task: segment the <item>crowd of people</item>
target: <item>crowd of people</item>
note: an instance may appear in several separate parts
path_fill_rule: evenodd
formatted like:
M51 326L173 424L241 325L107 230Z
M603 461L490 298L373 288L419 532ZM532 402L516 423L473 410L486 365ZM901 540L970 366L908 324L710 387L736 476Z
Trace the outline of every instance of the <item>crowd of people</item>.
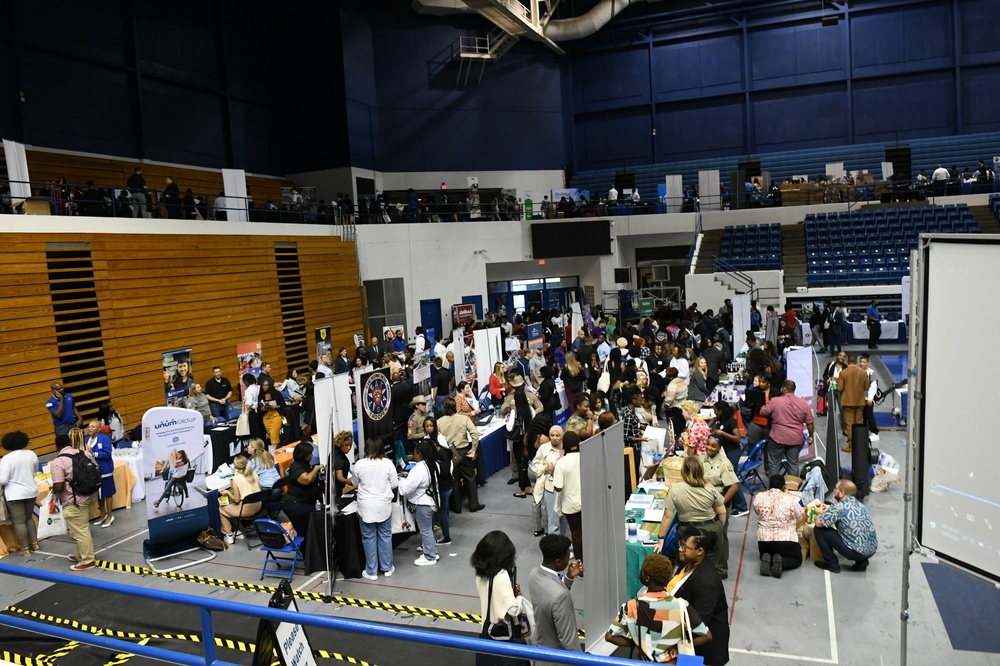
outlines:
M343 347L276 382L269 363L243 378L242 410L250 416L251 439L245 454L235 457L233 482L221 513L224 537L231 543L239 533L238 516L277 504L299 535L308 538L308 519L323 494L325 475L333 474L335 493L356 492L365 562L363 577L371 581L395 573L390 517L397 493L410 502L420 539L415 567L438 565L441 549L452 543L450 514L484 509L477 492L484 483L476 422L482 408L493 409L502 417L511 452L510 484L515 498L531 499L532 534L540 539L541 565L532 573L529 588L539 629L534 642L549 647L579 650L568 587L584 573L581 454L587 439L621 421L626 445L634 449L637 474L650 478L660 463L642 466L646 426L665 427L664 455L684 455L680 479L672 482L665 503L663 534L676 512L681 534L677 561L654 555L643 564L640 595L624 604L606 640L631 647L650 660L667 661L686 648L667 627L685 614L694 638L691 648L711 665L728 662L728 626L722 582L729 575L727 523L751 510L735 471L745 453L741 441L766 441L764 463L770 489L751 498L758 520L760 575L778 577L802 563L797 532L804 514L797 498L784 492L785 473L799 475L799 451L813 439L813 405L795 395L795 383L787 380L779 346L746 331L743 345L734 342L731 302L725 302L718 313L690 308L620 325L596 308L587 324L574 330L569 312L530 310L510 320L496 312L465 327L500 326L502 338L515 338L517 353L494 365L483 405L468 382L456 378L454 350L440 336L430 341L419 326L409 344L400 330L356 348L353 356ZM356 443L348 431L336 434L329 471L305 435L315 430L313 380L370 365L389 368L396 439L405 453L404 468L380 439L360 443L355 463L348 462ZM110 401L84 436L74 398L56 383L46 406L67 453L81 451L101 467L102 483L95 497L79 498L60 490L68 503L101 503L101 526L110 526L114 480L101 465L126 428ZM833 505L819 507L815 535L824 558L817 566L838 573L838 552L862 572L877 547L873 524L850 481L837 484ZM472 558L485 617L484 638L494 630L514 632L520 596L509 537L501 531L485 535ZM867 362L842 353L824 371L826 389L840 391L848 428L871 417L865 403L873 384ZM164 379L168 389L187 388L209 425L229 416L233 387L217 366L203 393L189 370ZM712 397L721 375L735 355L744 360L748 387L740 406ZM19 478L15 465L31 466L22 436L12 432L3 445L15 454L0 459L0 483ZM293 415L299 438L285 479L279 479L271 452L287 439L283 415ZM413 382L415 356L431 349L435 355L430 395L417 394ZM88 529L80 521L71 531L78 544L74 568L93 563ZM38 546L23 519L17 531L23 554ZM571 413L563 427L556 422L560 405L557 378L565 391ZM543 348L528 347L527 326L543 324ZM798 331L798 314L789 307L780 320ZM753 306L751 325L760 330L766 317ZM835 311L825 314L822 323L838 324ZM61 479L73 471L62 463Z

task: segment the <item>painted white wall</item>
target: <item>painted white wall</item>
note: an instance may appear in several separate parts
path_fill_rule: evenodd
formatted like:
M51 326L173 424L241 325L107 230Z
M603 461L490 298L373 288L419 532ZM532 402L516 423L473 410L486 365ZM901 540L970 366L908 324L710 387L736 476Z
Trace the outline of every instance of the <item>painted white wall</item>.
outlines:
M698 303L701 310L711 309L717 311L726 298L730 298L745 287L725 273L713 273L711 274L689 274L685 276L685 296L687 304ZM761 290L757 306L762 310L772 304L779 313L784 310L785 297L783 287L783 271L745 271L753 279L755 287Z
M199 221L171 220L165 225L163 220L150 218L119 218L72 216L26 215L1 215L0 220L0 232L17 233L56 233L83 234L90 233L113 234L172 234L189 236L208 235L297 236L342 236L342 228L334 225L320 225L261 223L226 221Z

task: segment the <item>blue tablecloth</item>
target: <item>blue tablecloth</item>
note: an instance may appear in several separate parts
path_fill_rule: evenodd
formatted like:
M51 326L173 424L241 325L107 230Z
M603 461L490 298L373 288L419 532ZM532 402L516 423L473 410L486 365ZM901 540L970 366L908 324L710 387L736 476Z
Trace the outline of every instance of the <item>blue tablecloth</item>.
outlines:
M498 427L492 432L480 438L480 450L484 466L484 473L486 478L503 469L510 466L510 455L508 449L508 441L504 435L506 431L502 421L498 421Z

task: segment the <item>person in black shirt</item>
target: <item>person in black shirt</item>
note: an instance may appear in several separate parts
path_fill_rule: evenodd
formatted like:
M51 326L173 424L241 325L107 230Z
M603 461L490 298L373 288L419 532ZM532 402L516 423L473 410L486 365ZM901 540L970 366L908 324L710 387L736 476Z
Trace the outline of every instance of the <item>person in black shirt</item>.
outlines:
M322 501L322 485L319 479L320 473L325 471L325 465L312 466L311 461L313 454L313 446L306 442L299 442L293 451L293 460L286 475L289 480L282 505L282 509L291 522L298 536L306 537L310 514L315 508L317 501Z
M142 174L142 166L136 166L134 172L127 180L127 189L130 195L132 213L132 217L147 217L147 205L148 199L146 189L146 182Z
M233 391L231 383L223 376L221 367L216 366L212 369L213 377L207 381L204 388L209 400L212 417L216 419L228 420L230 407L228 402L232 395Z
M334 469L335 495L338 500L341 496L345 487L349 485L350 463L348 456L354 445L353 436L351 432L345 431L340 431L335 435L334 442L334 454L333 463Z
M443 412L444 401L449 397L453 380L453 377L450 370L443 367L442 361L439 357L434 359L435 372L433 378L432 398L434 399L435 411L440 416Z
M162 204L166 207L167 215L170 219L179 219L182 217L181 212L181 200L180 191L178 186L170 176L165 179L166 185L163 191L163 197Z

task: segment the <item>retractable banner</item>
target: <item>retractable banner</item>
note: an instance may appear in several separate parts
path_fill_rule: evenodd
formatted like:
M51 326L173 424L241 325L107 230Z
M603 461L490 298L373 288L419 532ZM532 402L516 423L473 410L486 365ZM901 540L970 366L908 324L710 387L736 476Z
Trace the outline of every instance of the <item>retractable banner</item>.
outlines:
M361 373L358 384L359 388L358 398L359 404L359 414L363 429L359 433L363 433L364 440L375 439L383 440L386 452L392 457L394 450L390 379L388 368L381 368L367 373Z
M156 407L146 411L142 420L142 442L147 514L150 543L156 545L182 541L196 535L208 525L205 476L211 453L211 440L206 441L204 433L204 418L197 411L173 407Z

